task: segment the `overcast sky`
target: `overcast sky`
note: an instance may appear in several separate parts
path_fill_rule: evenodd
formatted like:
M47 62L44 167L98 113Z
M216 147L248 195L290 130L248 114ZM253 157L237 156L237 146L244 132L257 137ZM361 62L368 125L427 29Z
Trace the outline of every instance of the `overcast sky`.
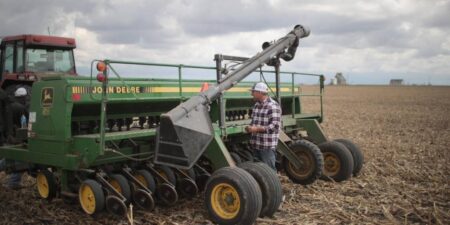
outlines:
M251 56L260 51L261 42L278 39L289 32L296 23L311 27L311 35L301 41L297 56L293 61L283 63L283 70L324 74L328 79L334 76L336 72L342 72L351 84L387 84L391 78L404 79L406 83L424 84L429 83L450 85L450 0L379 0L375 1L357 0L340 1L336 0L223 0L219 1L207 0L117 0L113 1L99 0L58 0L0 0L0 36L27 33L56 35L74 37L77 41L77 66L80 71L87 71L91 60L104 58L126 60L207 65L214 66L213 55L219 53L246 56Z

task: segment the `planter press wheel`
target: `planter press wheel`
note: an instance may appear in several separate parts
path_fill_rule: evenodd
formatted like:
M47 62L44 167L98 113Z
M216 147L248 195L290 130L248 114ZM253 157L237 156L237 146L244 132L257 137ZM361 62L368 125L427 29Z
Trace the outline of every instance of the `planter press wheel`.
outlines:
M154 193L156 189L156 185L155 180L151 173L149 171L145 170L138 170L134 175L134 177L153 193Z
M352 173L354 177L358 176L362 168L364 161L364 156L360 148L355 144L351 141L347 139L335 139L334 141L338 142L344 145L350 152L353 158L354 164L353 171Z
M115 215L120 216L125 216L127 212L127 208L124 201L122 200L118 197L113 195L109 195L106 199L106 207L107 211Z
M158 199L159 200L160 200L163 205L170 206L175 204L178 200L178 195L175 189L172 185L165 183L159 184L156 190L156 195Z
M242 153L244 157L241 157L241 159L246 159L241 161L248 161L252 162L255 161L254 158L253 153L251 151L247 150L243 150Z
M257 182L249 173L242 169L237 167L225 167L216 171L210 178L206 186L205 193L205 205L212 222L220 224L253 224L260 213L262 205L262 196L261 191Z
M231 152L229 153L232 158L234 161L236 165L240 164L242 161L241 157L235 152Z
M138 189L133 192L133 199L135 204L139 207L146 210L150 210L154 209L155 205L155 204L154 200L151 194L146 191L142 189Z
M53 173L46 169L43 169L37 173L36 180L36 184L39 196L44 199L51 201L55 196L56 198L57 190L56 180Z
M103 210L105 205L105 198L101 185L96 181L91 179L87 179L80 185L79 190L79 201L82 208L84 212L90 215L92 215L99 212Z
M282 201L282 197L283 193L281 183L275 171L266 164L259 162L245 162L239 165L239 167L245 170L253 176L258 183L262 193L262 207L261 211L259 215L261 217L267 216L272 217L279 207Z
M352 174L354 165L353 158L349 150L342 144L338 142L334 141L328 141L318 145L322 152L324 159L324 166L322 179L327 180L333 180L339 182L346 180L350 178Z
M199 190L199 192L205 191L204 190L206 186L206 184L210 177L210 175L206 174L198 174L196 177L196 183Z
M188 197L188 198L196 196L199 191L198 187L194 180L186 178L182 178L178 180L177 189L179 193L183 196Z
M284 156L282 160L282 164L287 176L295 183L301 184L305 185L310 184L321 177L323 169L324 163L324 159L320 150L318 146L309 141L305 140L300 140L293 143L289 146L303 164L302 168L297 168Z
M122 175L120 174L113 174L109 177L108 181L114 188L114 189L125 197L128 202L131 198L131 189L127 179Z
M170 170L170 167L162 165L158 165L153 168L157 171L158 171L159 174L172 184L175 185L176 185L176 178L175 174L171 168ZM161 183L162 183L162 181L158 181Z

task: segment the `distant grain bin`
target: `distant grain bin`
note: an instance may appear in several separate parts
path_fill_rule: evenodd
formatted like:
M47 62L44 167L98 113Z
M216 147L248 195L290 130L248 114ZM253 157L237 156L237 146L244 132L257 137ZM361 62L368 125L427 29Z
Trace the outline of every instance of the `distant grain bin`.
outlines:
M341 72L337 72L339 73L336 73L335 77L337 82L337 85L347 85L347 82L345 78Z
M337 80L335 78L331 78L329 84L330 85L337 85Z
M390 85L393 86L399 86L403 85L403 79L391 79L390 81Z

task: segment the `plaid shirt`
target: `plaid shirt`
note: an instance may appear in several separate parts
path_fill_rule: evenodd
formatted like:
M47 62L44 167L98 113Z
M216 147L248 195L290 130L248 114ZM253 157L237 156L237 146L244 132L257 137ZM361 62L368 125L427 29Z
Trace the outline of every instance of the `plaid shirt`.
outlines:
M259 126L265 127L265 132L261 133L252 133L251 136L250 143L252 147L257 150L275 150L277 146L278 142L279 133L281 125L281 109L278 103L269 97L262 102L258 102L254 105L252 113L252 120L250 125Z

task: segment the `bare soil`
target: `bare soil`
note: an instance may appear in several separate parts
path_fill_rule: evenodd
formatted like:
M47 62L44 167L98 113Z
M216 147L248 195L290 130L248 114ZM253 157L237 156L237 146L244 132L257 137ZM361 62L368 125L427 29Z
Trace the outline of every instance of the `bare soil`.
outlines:
M281 208L274 218L259 218L256 224L450 224L450 87L423 87L346 86L342 87L325 87L324 110L325 121L321 124L330 139L347 138L358 144L365 154L365 161L361 174L341 183L327 182L320 180L309 186L295 185L287 177L281 176L285 198ZM127 220L104 213L94 217L85 215L78 205L69 205L58 199L50 203L37 197L34 179L24 174L24 188L19 190L10 190L0 186L0 224L127 224ZM211 224L207 217L203 202L203 196L188 200L183 198L177 206L168 208L159 206L152 212L134 211L135 224ZM318 101L306 100L304 108L318 108ZM5 174L0 173L0 182L6 182Z

